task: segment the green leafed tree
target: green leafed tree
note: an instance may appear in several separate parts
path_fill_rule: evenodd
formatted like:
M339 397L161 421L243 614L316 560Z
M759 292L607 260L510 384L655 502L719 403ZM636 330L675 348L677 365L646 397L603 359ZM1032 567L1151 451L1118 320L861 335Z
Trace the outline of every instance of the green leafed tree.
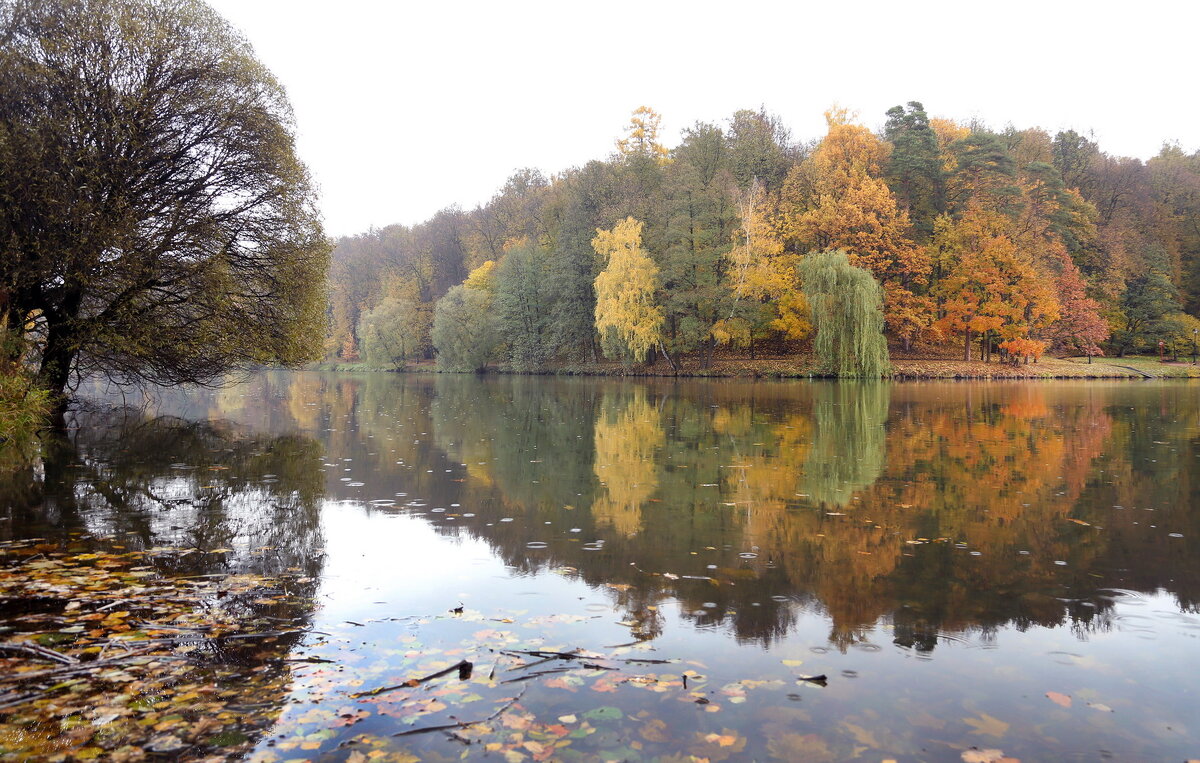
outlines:
M660 265L660 303L663 309L665 322L665 344L673 354L699 351L701 365L706 367L711 361L716 342L713 333L714 326L729 315L731 295L724 281L725 253L729 251L736 224L736 208L728 192L732 182L725 168L726 143L720 128L700 123L685 131L683 143L674 151L674 161L667 169L664 185L667 219Z
M509 361L515 371L540 371L554 350L551 311L553 296L546 274L548 258L547 252L535 244L526 243L509 250L498 266L495 278L495 309L499 329L508 345Z
M944 181L937 135L933 130L923 106L920 102L910 101L906 107L896 106L888 110L884 136L894 145L886 167L886 180L901 206L907 209L919 239L924 240L932 236L934 219L944 210Z
M73 377L101 373L120 381L163 383L207 382L231 369L265 363L295 364L319 357L324 318L326 273L330 246L322 231L308 174L295 155L292 112L283 88L256 58L248 42L200 0L2 0L0 4L0 281L11 329L23 333L27 318L35 319L26 349L36 353L42 382L60 397Z
M869 271L851 265L847 253L841 250L809 254L800 262L799 271L804 295L810 307L815 336L813 344L815 355L820 366L843 377L879 378L889 371L889 354L883 333L883 289Z
M432 327L432 340L437 353L438 366L443 370L462 372L482 372L493 358L499 345L499 337L492 314L492 296L486 290L460 285L452 288L436 303Z
M1180 312L1179 291L1162 271L1153 270L1135 277L1128 282L1120 304L1120 312L1111 339L1118 355L1123 357L1128 351L1143 349L1151 350L1156 347L1157 341L1166 341L1166 335L1175 327L1170 324L1170 317Z
M429 318L427 310L422 311L411 300L386 297L374 308L364 313L359 323L358 334L361 355L364 361L373 367L389 369L403 369L407 362L423 355L428 346Z
M606 261L606 266L596 279L596 328L600 335L604 355L636 362L643 360L651 349L662 345L664 319L662 309L653 301L658 285L658 268L641 245L642 223L627 217L610 231L598 230L592 243L596 253Z

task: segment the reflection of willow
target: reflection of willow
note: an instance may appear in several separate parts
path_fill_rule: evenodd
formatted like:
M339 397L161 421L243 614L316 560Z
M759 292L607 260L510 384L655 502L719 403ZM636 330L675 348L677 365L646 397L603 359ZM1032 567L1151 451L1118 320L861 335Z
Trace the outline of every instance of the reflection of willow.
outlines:
M198 573L233 568L270 574L293 566L312 576L320 567L318 551L322 544L319 515L323 486L320 446L307 436L256 436L234 427L165 417L150 419L132 411L105 411L79 414L73 436L47 449L41 495L26 504L27 515L14 522L52 537L82 531L95 536L111 536L130 549L166 547L197 550L197 554L172 555L171 567ZM222 553L203 553L219 549L233 549Z
M645 387L637 386L629 395L606 392L597 415L594 431L595 451L594 472L604 489L592 504L592 514L598 525L610 527L621 535L630 536L641 530L642 506L654 493L658 485L658 467L655 454L663 445L665 439L658 410L648 401Z
M805 465L805 490L816 502L839 506L845 505L854 493L873 484L883 469L885 449L884 423L887 416L890 393L889 385L879 382L842 382L820 383L816 388L813 404L815 426L814 441Z
M656 633L654 604L674 596L697 625L729 627L738 638L769 641L791 629L799 606L828 613L832 642L846 648L890 618L898 644L930 649L942 634L1074 621L1095 628L1108 605L1098 587L1167 588L1193 603L1200 585L1195 545L1167 538L1167 525L1189 538L1200 536L1195 473L1197 404L1189 387L1156 387L1001 384L920 385L684 383L621 386L609 381L456 377L438 377L432 429L415 413L405 413L406 426L434 432L451 465L466 461L473 469L465 483L450 483L479 519L471 525L514 567L571 566L590 584L613 584L639 635ZM569 541L530 555L528 541L549 539L568 526L607 542L598 553ZM1152 515L1112 511L1113 505L1156 508ZM950 541L909 545L919 537ZM841 505L837 511L820 511L820 503ZM1079 603L1063 603L1066 588Z

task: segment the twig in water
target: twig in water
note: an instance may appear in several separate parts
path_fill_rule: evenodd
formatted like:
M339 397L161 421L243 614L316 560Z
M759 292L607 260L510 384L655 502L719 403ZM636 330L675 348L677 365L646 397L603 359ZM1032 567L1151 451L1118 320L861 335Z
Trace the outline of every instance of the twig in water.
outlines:
M602 665L594 663L586 663L582 663L581 667L584 668L596 670L619 670L619 668L607 666Z
M547 657L532 662L522 663L507 669L506 672L510 672L519 670L523 670L542 665L559 660L561 658L555 657Z
M77 664L78 660L74 658L45 647L25 642L15 643L0 644L0 651L6 651L26 654L45 659L69 665Z
M570 668L555 668L547 670L540 671L508 679L500 682L502 684L507 684L526 681L546 675L565 672L569 672Z
M570 652L562 652L539 650L501 650L502 653L511 655L515 654L546 658L554 658L566 660L580 659L582 656L579 649L575 649Z
M602 648L611 649L630 647L635 646L653 640L651 639L639 639L634 641L622 644L616 645L610 645Z
M350 698L356 698L374 696L391 691L404 688L412 688L429 681L457 671L461 680L469 680L473 669L473 663L465 659L454 665L442 670L418 679L411 679L401 684L377 688L372 690L350 694Z
M76 664L66 667L33 672L4 675L0 676L0 683L20 683L45 678L57 678L73 674L90 672L99 668L115 665L143 655L152 649L146 648L119 657ZM169 659L169 656L158 656L153 659Z
M20 694L15 692L4 695L0 695L0 710L2 710L21 705L38 697L39 693L32 693Z
M461 728L488 722L498 717L518 702L522 697L525 691L524 689L518 695L502 706L495 712L486 718L476 721L461 721L454 723L408 730L395 733L393 737L405 736L438 731L444 731L452 729Z

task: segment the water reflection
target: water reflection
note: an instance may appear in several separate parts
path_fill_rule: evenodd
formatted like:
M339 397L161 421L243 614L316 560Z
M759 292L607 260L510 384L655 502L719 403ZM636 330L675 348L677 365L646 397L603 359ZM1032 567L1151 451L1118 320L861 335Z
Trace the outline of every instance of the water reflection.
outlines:
M129 551L163 547L196 551L184 556L174 555L193 574L235 569L270 574L293 567L313 576L319 572L321 543L320 506L324 491L320 444L304 435L267 436L228 422L191 421L175 417L150 417L130 409L97 409L76 415L70 437L49 442L41 462L19 476L26 491L9 502L13 516L6 529L28 538L31 532L49 539L66 539L81 534L118 540Z
M130 646L168 651L165 662L119 674L120 691L104 691L105 672L59 696L63 684L30 696L6 695L8 714L0 716L0 751L23 759L74 753L91 738L85 757L126 751L146 742L148 729L166 718L179 737L155 737L161 751L194 744L213 753L245 751L276 722L289 692L293 674L285 659L310 629L323 561L321 510L325 492L320 443L305 434L267 434L237 423L148 415L139 410L99 406L76 413L67 437L45 441L39 461L3 475L0 550L11 583L25 562L46 555L45 566L99 558L100 579L115 569L130 569L130 578L166 580L166 585L129 585L122 598L93 613L87 594L74 599L59 587L36 584L51 595L0 598L0 633L17 644L47 636L71 643L84 627L56 632L81 614L91 630L78 637L100 639L85 659L129 653ZM113 628L126 631L107 642L99 620L114 612L130 619ZM185 700L213 694L221 701L198 705Z
M1092 734L1125 751L1154 715L1168 717L1187 691L1168 672L1194 642L1200 579L1200 503L1195 474L1200 451L1200 402L1187 384L1077 383L870 384L624 381L518 377L264 374L245 386L162 405L182 416L140 446L135 435L82 435L67 458L45 463L44 491L14 525L126 535L138 543L236 547L244 563L266 563L254 548L280 548L279 564L318 565L322 521L343 552L324 569L327 603L319 629L336 635L319 652L390 684L394 644L422 640L424 650L403 653L413 663L476 648L481 637L507 629L565 647L645 642L669 657L705 663L722 683L751 678L763 685L780 678L780 657L835 676L822 700L788 715L779 709L800 699L793 684L760 707L733 703L707 728L677 707L676 721L725 739L726 724L753 739L744 756L847 758L855 749L904 750L918 759L935 740L953 739L949 760L974 743L999 744L996 718L1042 723L1027 699L1074 686L1091 700L1120 696L1142 725L1112 724L1101 735L1085 718L1054 739L1027 731L1025 751L1096 749ZM523 702L550 720L588 706L538 683ZM340 708L347 691L329 671L311 674L295 693ZM482 627L446 617L447 609L473 596ZM1157 729L1153 749L1173 755L1183 749L1172 731ZM319 724L297 703L286 721L316 734ZM863 655L875 655L869 689L854 690ZM1160 678L1155 699L1129 689L1146 674ZM986 678L987 690L962 687L967 674ZM834 729L827 749L813 729ZM192 427L200 419L239 422ZM914 671L936 657L937 670Z
M830 618L830 642L845 650L882 619L894 622L896 643L930 651L944 634L1068 623L1079 629L1103 628L1113 588L1168 589L1189 609L1196 599L1196 551L1168 534L1195 534L1193 461L1196 457L1197 407L1184 388L1100 386L1079 391L1039 385L939 386L725 384L721 385L607 384L440 377L428 388L433 439L463 472L455 482L422 490L423 501L471 507L474 519L453 526L490 541L507 561L521 568L572 567L588 582L616 586L633 622L643 623L648 607L667 598L678 599L698 627L727 627L741 639L769 643L785 634L799 611L818 609ZM530 550L529 541L545 542L548 548Z

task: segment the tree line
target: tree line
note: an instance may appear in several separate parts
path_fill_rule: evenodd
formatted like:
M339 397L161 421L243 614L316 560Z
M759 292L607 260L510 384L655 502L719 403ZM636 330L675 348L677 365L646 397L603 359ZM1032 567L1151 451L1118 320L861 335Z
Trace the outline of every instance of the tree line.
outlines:
M842 252L850 267L867 271L881 290L882 330L893 349L942 347L967 359L1033 359L1047 351L1086 356L1144 351L1162 341L1178 350L1191 350L1200 311L1200 156L1169 143L1150 161L1110 155L1084 133L966 124L929 116L921 102L890 108L881 132L871 131L843 109L826 112L827 133L818 140L797 141L779 118L762 109L738 111L723 125L698 121L673 148L662 143L659 115L645 106L635 111L613 155L551 177L530 169L515 172L489 202L469 211L449 207L418 226L391 226L338 240L333 256L326 358L389 367L435 356L446 369L474 370L496 361L523 372L607 357L633 362L689 358L705 368L717 352L794 352L818 343L804 263L813 253ZM874 291L865 281L841 280L865 301L852 311L869 323Z

